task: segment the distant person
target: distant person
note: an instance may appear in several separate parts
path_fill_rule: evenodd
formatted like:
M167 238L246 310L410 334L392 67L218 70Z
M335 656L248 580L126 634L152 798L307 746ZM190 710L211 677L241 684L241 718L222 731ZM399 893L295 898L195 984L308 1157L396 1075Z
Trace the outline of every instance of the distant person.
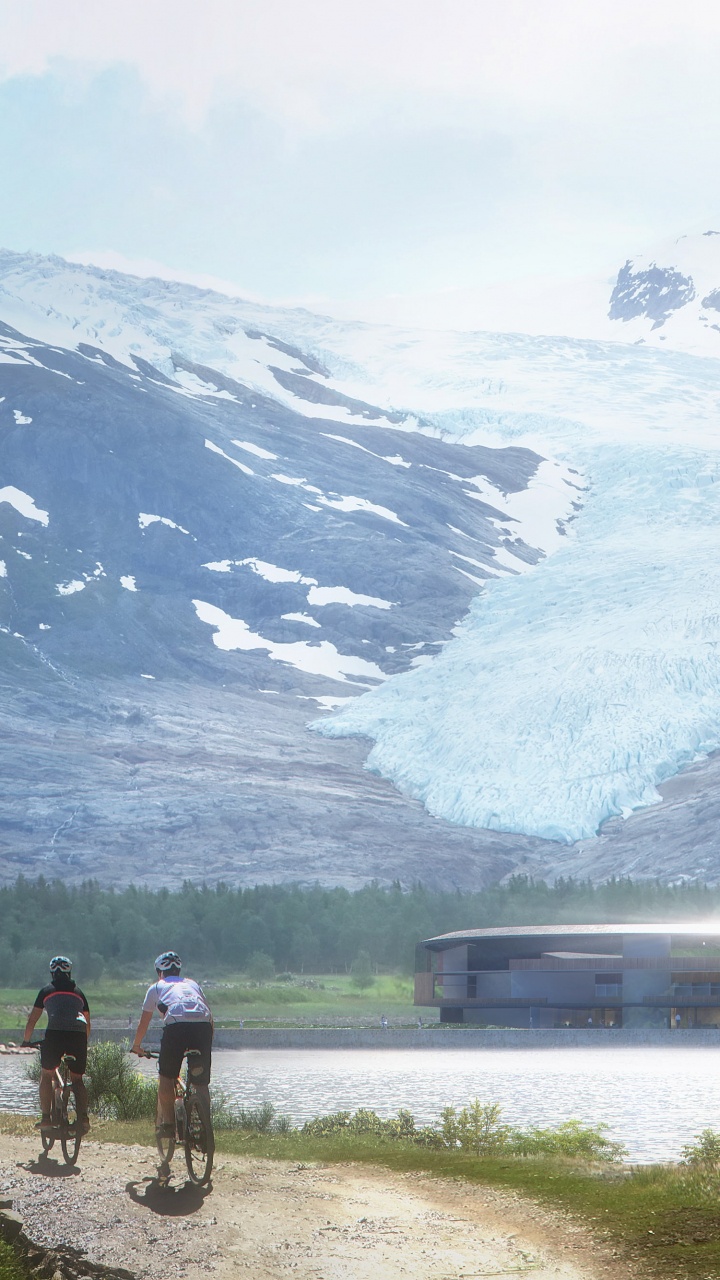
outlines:
M593 1028L593 1020L592 1016L588 1016L587 1022L587 1026L591 1028L592 1026Z
M681 1023L681 1016L678 1011L675 1016L675 1025L676 1029L680 1029Z
M194 1086L204 1096L209 1107L209 1085L211 1073L211 1049L214 1026L212 1015L201 987L193 979L181 977L181 961L177 953L169 951L157 956L155 963L157 981L147 990L138 1026L130 1052L143 1057L142 1042L156 1009L164 1021L158 1066L159 1071L157 1120L158 1134L171 1137L175 1132L174 1106L175 1098L175 1083L180 1073L184 1056L189 1049L198 1050L201 1056L188 1062L188 1070Z
M55 956L50 962L51 981L39 991L28 1018L24 1034L23 1048L29 1045L33 1029L43 1013L47 1013L48 1023L44 1038L40 1043L41 1076L39 1086L41 1117L36 1127L44 1131L52 1130L51 1115L53 1088L53 1073L64 1055L73 1059L75 1068L69 1072L76 1101L78 1131L84 1135L89 1129L87 1091L83 1079L87 1064L87 1050L90 1025L89 1005L84 994L76 985L71 976L72 961L64 956Z
M388 1021L384 1013L381 1017L381 1028L386 1031L388 1027Z

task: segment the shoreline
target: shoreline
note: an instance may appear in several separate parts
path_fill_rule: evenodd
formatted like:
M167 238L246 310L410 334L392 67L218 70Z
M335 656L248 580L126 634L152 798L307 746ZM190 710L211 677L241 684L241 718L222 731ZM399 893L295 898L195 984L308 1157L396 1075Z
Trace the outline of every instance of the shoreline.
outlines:
M400 1050L455 1050L530 1049L639 1047L718 1048L720 1044L720 1028L698 1028L674 1030L655 1028L538 1029L534 1030L460 1028L452 1027L412 1029L352 1028L216 1028L214 1049L255 1049L270 1050L303 1049L326 1050L351 1049ZM129 1028L111 1028L93 1027L92 1040L119 1042L128 1038ZM0 1029L0 1043L20 1045L22 1031L17 1029ZM158 1026L151 1029L145 1040L148 1047L158 1047L162 1028Z

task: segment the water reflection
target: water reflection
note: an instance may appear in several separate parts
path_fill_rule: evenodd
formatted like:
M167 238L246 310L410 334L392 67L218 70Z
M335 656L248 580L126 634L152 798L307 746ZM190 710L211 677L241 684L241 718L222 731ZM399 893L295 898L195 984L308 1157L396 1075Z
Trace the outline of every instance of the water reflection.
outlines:
M267 1099L296 1123L332 1111L370 1107L385 1117L406 1106L425 1124L436 1119L444 1105L463 1105L477 1096L483 1101L500 1102L506 1121L519 1124L554 1124L573 1116L591 1124L606 1122L611 1136L626 1144L631 1161L677 1160L682 1146L704 1127L720 1128L720 1094L717 1053L711 1048L616 1048L605 1049L503 1050L218 1050L214 1056L214 1081L229 1099L250 1107ZM26 1079L24 1061L0 1056L1 1108L29 1113L36 1110L35 1086Z

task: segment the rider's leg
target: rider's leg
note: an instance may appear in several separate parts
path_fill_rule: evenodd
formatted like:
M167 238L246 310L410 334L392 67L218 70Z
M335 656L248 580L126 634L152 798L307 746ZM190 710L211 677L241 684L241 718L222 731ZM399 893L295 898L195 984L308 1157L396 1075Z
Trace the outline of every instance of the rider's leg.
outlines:
M86 1123L88 1122L88 1102L87 1089L82 1076L71 1072L70 1076L76 1101L77 1114L80 1121Z
M52 1107L53 1091L53 1082L54 1070L42 1068L39 1087L39 1096L40 1106L43 1117L50 1115Z
M159 1074L158 1081L158 1097L157 1120L158 1124L170 1124L174 1126L175 1114L174 1110L175 1096L175 1080Z
M210 1108L210 1101L209 1086L206 1084L195 1085L195 1091L199 1097L203 1099L208 1109Z

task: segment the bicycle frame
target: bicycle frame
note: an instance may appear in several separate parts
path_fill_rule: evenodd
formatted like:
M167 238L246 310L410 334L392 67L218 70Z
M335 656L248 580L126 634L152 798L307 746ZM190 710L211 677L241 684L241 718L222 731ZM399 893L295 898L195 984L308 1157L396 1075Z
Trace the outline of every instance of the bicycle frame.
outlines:
M44 1152L49 1153L58 1137L59 1138L65 1162L72 1165L76 1162L80 1148L82 1136L78 1128L77 1107L71 1075L71 1063L75 1064L75 1057L65 1054L52 1072L52 1092L51 1115L52 1129L40 1132ZM39 1047L39 1043L32 1047Z
M188 1068L185 1081L178 1077L175 1081L174 1122L174 1133L165 1135L158 1131L156 1139L158 1152L161 1161L158 1171L158 1184L167 1188L170 1178L170 1164L177 1144L184 1145L187 1170L191 1181L199 1185L206 1185L210 1180L214 1154L214 1137L210 1112L207 1097L200 1093L192 1081ZM189 1069L189 1059L199 1055L199 1050L190 1049L184 1055ZM158 1053L146 1050L143 1055L149 1058L160 1058Z

